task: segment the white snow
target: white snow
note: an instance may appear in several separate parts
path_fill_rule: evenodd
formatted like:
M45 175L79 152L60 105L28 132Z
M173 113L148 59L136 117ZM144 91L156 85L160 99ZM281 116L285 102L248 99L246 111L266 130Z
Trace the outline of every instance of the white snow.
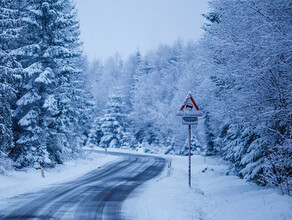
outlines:
M45 108L52 114L56 114L55 115L59 113L58 105L57 104L57 100L55 99L55 95L48 95L48 96L45 100L43 106ZM64 101L64 100L65 99L61 100Z
M52 78L52 70L50 68L46 68L35 80L36 83L38 83L51 84L52 82L53 81L49 78Z
M22 126L26 126L31 125L32 121L33 121L37 118L38 114L37 111L33 110L31 110L17 123Z
M16 103L18 106L31 104L41 99L41 95L40 97L36 92L30 91L28 92L19 99Z
M37 44L33 44L31 45L30 45L18 48L18 49L13 50L8 54L12 55L16 55L20 56L18 55L27 56L35 56L35 54L37 54L40 50L40 46Z
M177 156L172 158L172 164L169 177L167 168L160 176L143 185L133 192L123 206L123 214L127 219L150 220L192 220L196 219L213 220L271 220L292 219L292 198L288 196L282 196L273 190L260 187L246 181L235 176L227 176L226 174L228 167L225 163L216 159L207 158L204 164L204 157L196 156L192 156L192 189L188 188L188 157L181 157Z
M188 188L188 157L174 156L176 157L163 157L171 160L171 169L166 168L162 174L139 187L133 193L132 192L122 206L123 214L127 219L148 220L194 220L198 219L211 220L284 220L292 219L292 197L286 196L282 196L273 189L269 189L260 187L232 175L227 176L228 164L215 158L206 158L206 163L203 156L192 156L192 189ZM42 178L40 170L30 169L24 172L10 172L8 175L0 176L0 206L3 207L9 198L25 193L38 191L44 188L60 183L72 180L111 161L119 159L120 157L108 155L106 156L92 151L86 153L86 158L78 160L74 162L68 162L64 165L45 171L46 178ZM142 154L141 150L134 152L129 150L111 149L108 151Z
M90 171L102 166L108 162L120 159L116 156L99 154L95 152L84 152L84 159L79 159L75 161L67 162L63 165L59 165L54 169L45 170L45 178L41 178L41 171L33 169L32 168L25 171L19 172L14 171L9 173L6 175L0 175L0 207L2 207L7 203L7 199L22 194L31 192L35 192L45 188L50 187L55 184L66 182L74 179L85 174Z
M72 55L70 51L66 48L61 46L51 46L51 47L47 49L43 56L44 57L48 57L57 56L62 57L60 56L64 57L68 57Z
M27 73L28 76L31 77L35 74L37 73L41 73L42 65L41 63L34 63L28 67L24 69L24 72Z

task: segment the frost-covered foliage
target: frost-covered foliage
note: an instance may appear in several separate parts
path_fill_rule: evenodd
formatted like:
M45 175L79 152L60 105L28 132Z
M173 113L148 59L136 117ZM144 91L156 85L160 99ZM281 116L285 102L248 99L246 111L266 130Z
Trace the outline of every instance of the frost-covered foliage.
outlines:
M292 75L291 48L292 29L291 25L292 3L284 0L274 1L243 1L215 0L210 2L211 12L204 16L210 21L205 27L206 33L202 43L207 54L206 58L210 61L209 66L211 78L215 85L213 96L214 102L208 104L208 132L218 137L210 145L210 152L219 152L224 158L233 162L237 171L242 177L265 184L280 185L286 185L285 193L289 192L288 187L291 191L291 174L292 164L284 161L291 161L291 124L292 118L291 107ZM212 119L213 124L209 123Z
M128 131L135 137L134 142L137 146L141 146L148 152L159 152L183 154L187 154L187 131L182 128L181 122L176 113L187 92L191 91L204 114L204 122L196 132L205 134L196 136L193 140L193 148L206 155L218 155L234 164L233 171L243 178L267 185L280 186L283 193L291 193L291 124L292 118L291 109L292 75L291 48L292 30L291 21L292 3L284 0L270 1L212 0L210 4L210 13L204 15L207 22L204 27L206 32L199 42L185 44L179 41L172 46L160 46L157 50L142 56L139 51L132 55L124 62L117 56L110 59L104 66L99 62L96 68L97 77L96 88L102 88L95 97L100 106L106 106L106 97L111 94L115 85L123 85L123 95L128 108ZM103 117L100 110L102 121L108 125L115 120L107 116Z
M192 134L191 137L191 155L204 155L204 150L205 150L201 143L198 140L195 134ZM185 143L181 148L179 152L180 155L184 155L185 156L189 155L189 140L188 138L185 142Z
M92 125L92 127L89 131L89 133L87 141L86 146L90 147L94 147L99 145L100 142L103 135L103 133L101 129L101 125L102 121L98 118L97 118Z
M43 157L48 166L53 166L77 155L81 145L85 144L89 129L90 120L93 109L90 93L86 92L85 77L82 73L85 69L81 55L81 46L79 28L75 6L71 0L38 0L32 1L28 0L16 1L0 1L1 18L0 23L0 41L0 67L1 72L0 79L1 102L0 121L1 128L0 133L1 143L0 152L14 160L14 165L19 168L27 166L38 166L39 158Z
M124 98L120 93L121 89L115 89L116 91L109 98L107 105L106 114L105 112L104 117L100 118L100 129L102 134L99 145L102 147L106 148L110 147L115 148L131 148L133 143L133 138L131 133L127 132L128 128L127 124L128 120L126 113L127 109L125 105ZM95 129L95 133L99 132Z
M73 98L70 94L74 86L69 78L79 70L73 70L76 65L76 57L80 57L78 25L73 7L70 1L64 0L52 0L48 1L36 1L27 5L26 9L30 16L30 21L27 25L27 30L31 31L25 35L26 45L18 50L16 54L20 59L24 68L22 80L19 91L19 98L16 103L17 107L15 112L17 123L15 124L16 132L16 144L15 148L11 154L17 162L20 167L25 166L33 166L37 163L40 156L45 158L45 161L49 164L60 163L69 157L78 148L72 134L73 124L72 116L69 103Z
M21 29L21 12L18 11L19 1L0 1L0 162L0 173L4 172L4 169L9 167L9 165L11 162L7 157L10 150L14 145L13 140L12 121L13 113L12 104L15 98L15 90L16 92L15 84L20 77L21 67L20 63L10 54L20 46L19 42Z
M186 140L186 136L181 124L181 119L176 116L176 112L184 97L188 90L192 89L194 83L197 79L202 77L198 75L189 82L186 77L195 72L199 72L198 67L200 62L198 58L199 53L194 51L196 46L193 42L186 45L179 41L172 46L160 46L157 51L151 52L143 57L139 51L129 56L129 57L124 63L118 55L111 58L103 65L99 62L95 62L90 72L95 73L97 77L92 76L94 80L90 80L96 85L92 87L96 92L95 98L97 102L103 110L106 106L107 111L113 107L105 102L107 94L112 94L117 86L121 88L119 93L122 97L123 111L127 116L123 121L123 126L128 134L131 145L144 148L146 152L156 152L179 153ZM99 112L102 123L106 122L106 126L112 125L107 121L116 121L107 114L109 113ZM97 130L92 132L93 137L98 133L99 127L97 125ZM102 89L97 91L96 88Z

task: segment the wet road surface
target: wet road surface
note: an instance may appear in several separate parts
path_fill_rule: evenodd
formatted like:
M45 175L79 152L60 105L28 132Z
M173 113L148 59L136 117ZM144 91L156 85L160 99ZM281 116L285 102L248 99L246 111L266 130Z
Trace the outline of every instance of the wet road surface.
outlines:
M77 179L37 193L28 194L15 198L15 203L13 200L13 209L3 210L0 209L0 219L65 219L88 220L92 219L105 220L119 220L123 219L121 208L123 202L132 191L145 182L158 175L163 169L165 165L165 159L157 157L151 156L136 155L120 153L110 153L119 156L123 156L123 159L106 164L99 169L94 170Z

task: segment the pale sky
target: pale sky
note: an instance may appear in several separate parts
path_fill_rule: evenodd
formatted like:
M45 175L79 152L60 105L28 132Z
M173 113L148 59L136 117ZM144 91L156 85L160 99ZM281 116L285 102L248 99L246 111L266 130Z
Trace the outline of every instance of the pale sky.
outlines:
M156 49L161 44L171 44L179 39L184 41L193 40L198 40L203 32L201 27L204 22L204 18L200 15L207 12L208 7L207 0L76 0L78 12L81 25L81 38L84 43L84 50L90 59L101 58L106 58L113 55L117 52L124 58L139 49L143 54L150 50Z

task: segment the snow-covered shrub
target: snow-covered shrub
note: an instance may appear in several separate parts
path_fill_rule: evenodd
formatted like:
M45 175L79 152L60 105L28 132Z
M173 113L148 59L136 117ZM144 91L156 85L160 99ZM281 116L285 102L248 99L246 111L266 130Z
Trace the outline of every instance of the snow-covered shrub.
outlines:
M0 152L0 175L2 175L6 173L8 171L13 169L13 165L14 165L12 160L8 158L8 156L3 153Z
M292 144L291 141L284 144L286 145L283 146L274 146L274 147L270 149L268 157L265 160L265 165L263 169L263 173L262 178L265 184L272 186L276 186L280 188L282 195L286 194L291 195L292 191L292 147L291 149Z

